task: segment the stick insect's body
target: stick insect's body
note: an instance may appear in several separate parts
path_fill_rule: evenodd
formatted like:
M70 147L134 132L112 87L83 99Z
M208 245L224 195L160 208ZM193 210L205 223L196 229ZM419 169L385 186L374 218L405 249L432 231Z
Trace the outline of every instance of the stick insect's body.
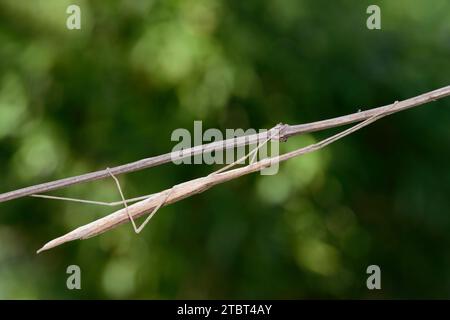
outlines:
M126 207L91 223L78 228L61 237L55 239L49 242L36 252L39 253L69 241L80 239L86 239L102 233L128 221L131 221L135 232L140 233L153 216L161 207L181 200L190 196L204 191L215 185L232 179L245 174L263 169L270 166L271 162L267 159L254 163L259 149L269 141L273 137L272 133L265 141L259 144L256 148L240 159L229 165L212 173L208 176L199 178L182 183L155 194L126 200L124 196L118 179L110 172L111 176L115 181L121 197L123 201L115 202L103 202L43 195L32 195L35 197L59 200L70 201L109 206L114 206L122 204ZM252 157L249 165L243 168L225 171L250 157ZM148 213L149 215L139 228L136 225L134 220ZM137 202L129 206L128 203Z

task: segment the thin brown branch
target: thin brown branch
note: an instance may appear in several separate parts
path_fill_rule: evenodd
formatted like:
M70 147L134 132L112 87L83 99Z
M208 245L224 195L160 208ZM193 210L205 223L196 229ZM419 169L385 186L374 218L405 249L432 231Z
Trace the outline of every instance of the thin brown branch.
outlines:
M260 133L211 143L197 146L185 150L168 153L115 167L109 170L102 170L81 175L45 183L0 194L0 202L2 202L35 194L42 193L81 183L110 177L110 174L117 175L136 171L170 162L174 159L180 159L196 155L213 151L225 150L250 144L254 144L263 139L268 133ZM421 105L450 95L450 86L447 86L400 102L393 108L389 109L392 104L339 117L306 124L294 125L282 125L282 129L276 138L284 141L288 138L295 135L323 130L365 120L376 114L389 110L389 114Z

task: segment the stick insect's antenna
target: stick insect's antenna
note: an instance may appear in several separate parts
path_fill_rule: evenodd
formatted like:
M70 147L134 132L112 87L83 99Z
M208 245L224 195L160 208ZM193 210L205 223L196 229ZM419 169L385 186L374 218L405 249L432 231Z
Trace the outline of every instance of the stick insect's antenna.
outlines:
M30 198L31 197L54 200L60 200L65 201L82 203L95 205L108 206L112 207L115 206L122 205L124 201L107 202L88 200L76 198L64 197L54 196L39 194L30 195ZM134 198L128 199L125 200L126 203L132 203L143 200L151 198L155 196L154 194L149 194L151 195L147 195Z

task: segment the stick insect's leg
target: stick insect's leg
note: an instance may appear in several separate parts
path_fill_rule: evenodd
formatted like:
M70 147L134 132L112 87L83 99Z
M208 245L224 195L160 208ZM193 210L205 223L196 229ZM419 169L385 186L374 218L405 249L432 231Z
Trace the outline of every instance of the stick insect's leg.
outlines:
M126 212L132 224L135 233L139 233L134 220L130 213L129 214L128 206L125 200L121 187L119 180L113 175L109 168L107 168L107 170L110 175L114 180L119 191L123 203L125 207Z
M108 173L109 173L116 183L118 189L121 197L123 201L122 203L124 204L126 212L132 224L134 230L136 234L139 234L154 215L167 200L170 195L172 192L173 188L170 189L164 197L162 197L161 202L152 211L141 225L141 226L137 227L135 222L128 209L127 202L124 197L120 184L119 180L113 175L109 168L107 168Z
M152 211L141 225L142 226L137 227L135 222L128 209L128 203L132 203L143 200L149 199L156 196L155 194L147 195L134 198L130 199L125 199L119 180L113 175L109 168L105 170L107 170L110 175L114 180L119 191L122 201L110 202L106 202L89 200L74 198L45 195L37 194L31 195L31 197L41 198L53 200L58 200L76 202L90 204L106 206L111 206L124 205L127 214L132 224L134 230L137 234L141 232L146 225L154 215L160 208L165 203L172 192L173 188L168 191L165 196L162 197L161 201Z
M257 147L244 156L232 163L216 171L212 172L209 176L220 173L229 169L233 167L237 164L243 161L244 161L251 156L253 156L250 162L251 165L253 163L260 148L264 146L267 142L271 140L274 134L273 133L269 135L269 136L264 142L260 143L258 143ZM276 128L275 126L274 129Z
M250 161L250 164L253 164L257 157L259 149L262 147L272 139L273 134L271 134L264 142L260 143L258 141L258 144L255 150L251 151L254 152L253 156ZM252 154L250 153L247 155L249 156Z
M163 197L161 201L158 205L158 206L154 208L150 214L148 215L146 219L137 230L136 233L140 233L147 224L151 219L154 215L161 207L167 200L173 190L173 188L171 188L167 193L165 197Z

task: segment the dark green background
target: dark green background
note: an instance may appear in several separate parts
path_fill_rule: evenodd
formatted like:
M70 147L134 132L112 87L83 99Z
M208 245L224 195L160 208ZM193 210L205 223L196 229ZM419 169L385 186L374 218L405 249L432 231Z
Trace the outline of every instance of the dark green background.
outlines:
M405 99L449 84L450 10L449 0L343 1L291 0L227 1L197 0L133 1L0 0L0 192L6 192L24 186L105 168L170 151L176 143L170 141L171 132L178 127L193 130L193 120L202 120L204 128L270 128L280 122L295 124L324 119ZM162 209L140 236L133 233L130 224L93 239L71 243L41 255L34 253L44 242L111 212L110 208L26 198L0 204L0 298L422 298L450 298L450 128L449 98L422 107L393 115L321 151L282 164L278 176L251 175L214 188L202 194ZM209 165L165 165L120 177L127 197L149 194L215 170ZM108 201L120 199L112 179L62 189L51 194ZM82 11L82 30L70 31L65 28L67 4L79 4ZM382 267L382 290L375 292L366 289L366 268L373 263ZM66 268L73 263L82 268L82 291L66 290ZM382 30L366 29L366 6L376 3L381 7ZM337 130L291 138L282 149L289 150L330 135Z

